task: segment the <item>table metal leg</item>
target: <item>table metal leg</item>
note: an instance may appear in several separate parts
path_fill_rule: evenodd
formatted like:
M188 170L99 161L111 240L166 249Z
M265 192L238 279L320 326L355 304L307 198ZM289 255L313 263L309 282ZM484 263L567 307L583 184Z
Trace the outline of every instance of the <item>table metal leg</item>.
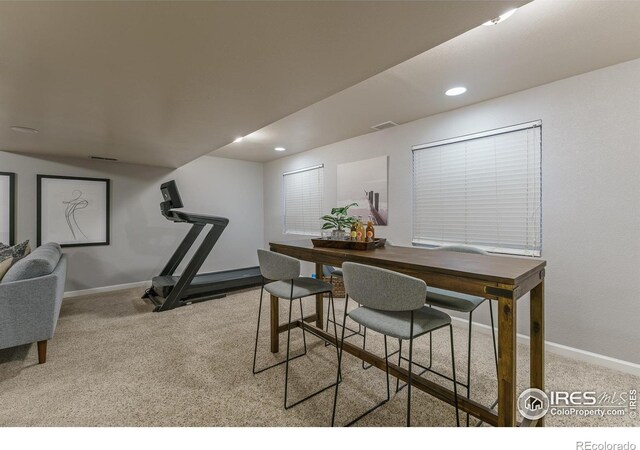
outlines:
M319 328L323 328L323 322L324 324L323 317L324 313L323 306L323 298L324 294L316 294L316 326ZM322 280L323 276L323 264L316 263L315 272L318 280Z
M537 388L544 391L545 387L544 379L545 369L545 341L544 318L544 278L538 285L531 290L530 297L530 384L532 388ZM537 426L544 426L544 418L537 421Z
M498 355L498 426L516 426L516 327L517 321L516 308L517 300L512 298L498 297L498 338L499 342Z
M271 352L275 353L279 352L279 298L271 294L270 299L270 328Z

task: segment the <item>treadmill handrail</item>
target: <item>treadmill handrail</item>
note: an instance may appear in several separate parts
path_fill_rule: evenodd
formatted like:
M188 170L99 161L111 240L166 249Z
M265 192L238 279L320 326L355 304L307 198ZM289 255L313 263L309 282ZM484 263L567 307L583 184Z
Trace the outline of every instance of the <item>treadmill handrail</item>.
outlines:
M200 223L211 224L225 227L229 224L229 219L224 217L218 216L211 216L199 214L195 214L182 211L173 210L165 211L163 209L162 214L168 219L175 222Z

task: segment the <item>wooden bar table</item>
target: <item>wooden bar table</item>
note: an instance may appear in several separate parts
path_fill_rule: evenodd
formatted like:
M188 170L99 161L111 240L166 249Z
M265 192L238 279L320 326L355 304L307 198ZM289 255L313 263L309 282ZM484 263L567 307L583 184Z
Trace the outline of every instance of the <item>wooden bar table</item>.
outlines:
M535 258L472 254L393 246L366 251L313 247L311 240L269 243L272 251L317 264L315 273L322 276L324 264L339 267L345 262L354 262L389 269L422 279L429 286L484 297L498 302L498 412L458 394L459 408L491 425L498 426L516 426L516 348L517 300L530 291L530 387L544 390L544 281L546 261ZM319 294L316 298L316 313L293 324L319 337L335 344L336 338L323 330L323 297ZM412 375L413 386L451 405L455 404L453 391L422 377ZM280 325L278 299L271 296L271 352L279 352L279 334L287 330L287 325ZM342 346L345 351L383 370L385 366L384 359L345 341ZM407 382L408 370L389 362L389 374ZM524 420L520 425L533 426L543 426L543 421Z

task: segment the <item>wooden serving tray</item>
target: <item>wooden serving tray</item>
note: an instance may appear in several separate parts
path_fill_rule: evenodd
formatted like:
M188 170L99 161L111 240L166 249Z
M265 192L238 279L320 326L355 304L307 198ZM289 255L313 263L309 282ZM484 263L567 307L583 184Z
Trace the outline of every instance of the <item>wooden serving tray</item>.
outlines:
M347 240L314 239L312 241L314 247L319 247L343 249L360 250L373 250L376 248L380 248L385 246L386 240L385 238L376 238L372 241L368 242L362 242Z

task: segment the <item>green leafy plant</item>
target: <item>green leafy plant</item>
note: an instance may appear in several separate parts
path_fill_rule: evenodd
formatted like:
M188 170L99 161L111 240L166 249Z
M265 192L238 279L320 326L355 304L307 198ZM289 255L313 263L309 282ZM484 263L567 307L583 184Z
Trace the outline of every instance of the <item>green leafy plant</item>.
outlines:
M356 202L342 207L332 208L330 215L321 216L321 220L325 221L322 227L323 230L336 228L339 232L346 228L350 228L351 226L356 220L355 218L348 216L348 209L353 206L359 206Z

